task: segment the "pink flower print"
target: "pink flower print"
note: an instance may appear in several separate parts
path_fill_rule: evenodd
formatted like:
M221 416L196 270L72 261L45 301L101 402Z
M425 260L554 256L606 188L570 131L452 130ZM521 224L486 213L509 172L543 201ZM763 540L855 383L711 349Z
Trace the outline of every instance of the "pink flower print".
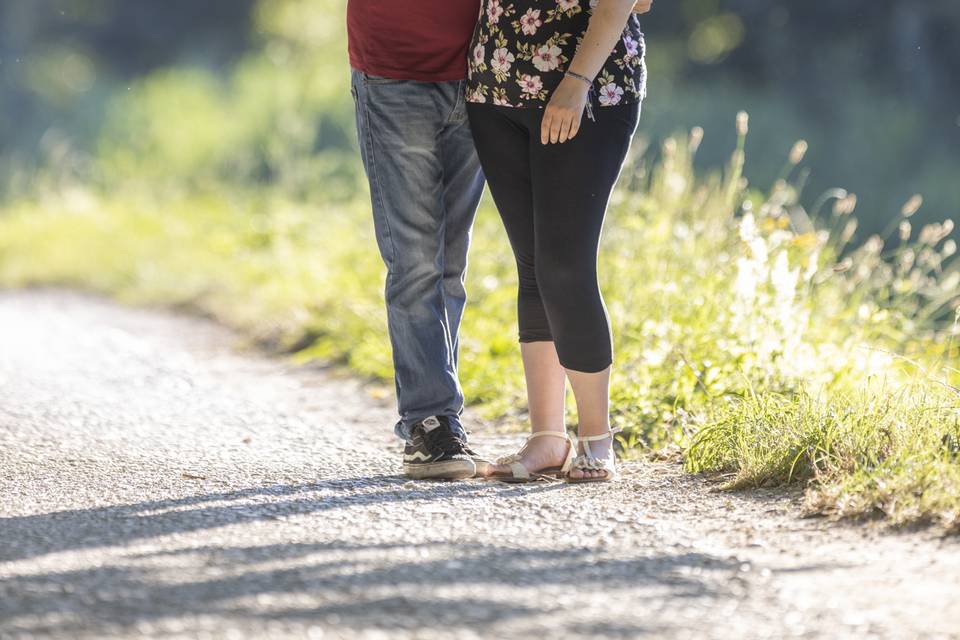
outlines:
M561 11L568 11L575 8L579 7L579 0L557 0L557 4Z
M533 76L524 73L517 81L523 93L532 98L536 98L542 90L543 84L540 76Z
M492 24L497 24L500 18L503 14L504 10L500 3L500 0L488 0L487 9L487 13L488 21Z
M495 71L503 74L507 74L512 64L515 60L515 56L506 48L499 48L493 52L493 56L491 62L491 66Z
M524 15L519 18L519 22L521 26L522 33L526 35L534 35L539 27L543 24L540 18L540 10L530 8Z
M558 46L546 44L538 48L536 54L532 57L532 62L537 69L542 72L546 72L551 71L557 68L560 62L559 58L562 52Z
M623 41L626 52L625 59L631 59L637 56L639 52L639 42L630 35L624 35Z
M612 82L601 86L599 94L599 101L602 106L611 106L619 104L624 93L623 89Z
M486 103L486 98L479 87L472 92L467 95L467 101L474 103Z
M485 48L483 44L477 44L473 51L473 60L475 65L478 66L482 65L484 63L485 53Z

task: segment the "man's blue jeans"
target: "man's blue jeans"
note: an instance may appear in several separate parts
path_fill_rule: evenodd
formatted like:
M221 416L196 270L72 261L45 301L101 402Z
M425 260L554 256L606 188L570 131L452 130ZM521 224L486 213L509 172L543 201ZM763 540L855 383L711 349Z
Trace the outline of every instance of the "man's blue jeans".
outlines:
M460 418L465 401L458 377L459 328L466 301L464 282L471 229L484 183L466 115L463 82L420 82L379 78L353 70L352 84L361 154L370 185L375 231L381 255L387 267L385 294L400 419L395 428L396 435L409 441L411 425L429 416L448 416L452 426L466 440Z

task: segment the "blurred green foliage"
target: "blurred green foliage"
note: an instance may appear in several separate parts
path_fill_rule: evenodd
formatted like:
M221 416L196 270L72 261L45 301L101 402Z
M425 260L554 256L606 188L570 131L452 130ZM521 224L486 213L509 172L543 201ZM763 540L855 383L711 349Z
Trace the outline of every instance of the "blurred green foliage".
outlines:
M310 151L351 148L349 98L345 92L343 0L332 2L211 0L200 5L185 0L157 3L150 0L0 0L0 193L29 181L39 168L83 176L104 137L127 141L145 132L149 140L138 140L137 160L156 149L156 164L174 172L198 169L243 181L289 180L290 186L309 190ZM960 85L954 79L960 64L960 5L954 0L932 0L922 3L864 0L835 3L800 3L787 0L662 0L643 22L649 40L651 87L640 132L656 146L670 134L699 124L708 132L697 161L702 168L722 162L733 141L726 123L741 108L753 116L753 133L748 144L746 176L762 185L774 180L781 158L797 138L808 139L811 173L806 184L808 201L839 185L860 194L862 232L878 231L912 193L924 193L927 205L919 215L925 222L956 214L960 202L960 130ZM211 149L185 149L175 131L166 142L150 124L162 110L179 112L193 125L220 112L222 137L204 128ZM141 86L140 98L115 99Z

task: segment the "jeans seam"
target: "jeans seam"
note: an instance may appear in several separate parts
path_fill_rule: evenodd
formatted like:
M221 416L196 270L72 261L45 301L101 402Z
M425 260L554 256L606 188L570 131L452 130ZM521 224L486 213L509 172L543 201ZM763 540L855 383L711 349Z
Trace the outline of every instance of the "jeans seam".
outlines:
M386 211L384 194L377 164L375 147L367 103L369 96L368 86L364 80L364 92L360 107L364 122L365 138L364 142L367 147L372 185L375 185L376 197L383 223L386 240L390 253L387 261L387 286L389 286L392 276L397 253L389 218Z
M443 307L443 325L445 337L447 344L447 362L456 377L457 374L457 367L454 360L453 347L453 337L450 325L450 319L449 306L447 301L446 282L445 284L447 254L446 250L447 218L447 209L446 204L441 195L441 202L443 217L441 224L442 233L440 245L440 253L441 257L440 264L439 293L440 300ZM445 167L441 167L441 184L445 183Z
M464 96L464 81L462 80L456 82L456 98L452 109L444 123L445 128L450 125L455 124L453 119L461 105L461 101Z
M445 280L446 276L446 261L447 208L444 196L446 190L442 188L440 200L442 211L440 253L441 253L439 291L441 303L443 307L444 320L443 325L448 348L448 364L456 376L458 374L453 355L453 341L450 327ZM440 186L446 186L447 167L444 161L444 149L443 140L446 128L452 123L452 119L459 104L459 96L453 108L444 123L443 129L437 133L437 144L441 154L440 171ZM457 86L457 97L460 93L460 82Z

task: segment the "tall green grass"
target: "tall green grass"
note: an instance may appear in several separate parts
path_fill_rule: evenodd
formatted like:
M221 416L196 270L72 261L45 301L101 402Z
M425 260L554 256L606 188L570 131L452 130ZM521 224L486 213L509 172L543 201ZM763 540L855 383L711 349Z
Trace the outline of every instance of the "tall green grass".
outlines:
M698 174L693 161L704 132L696 129L651 150L638 141L612 203L603 243L600 273L617 340L612 414L628 451L679 447L690 471L716 473L732 488L805 482L809 510L846 516L883 515L896 524L932 522L957 530L960 425L958 291L960 281L950 220L913 230L911 222L922 200L911 200L886 234L856 241L855 196L840 190L818 196L804 193L803 142L786 153L779 179L767 188L751 186L742 174L748 121L744 113L737 119L738 143L725 167ZM53 283L101 291L129 302L184 306L203 311L300 360L340 361L362 375L389 380L391 368L382 301L383 268L376 251L365 188L352 142L352 115L342 57L316 56L317 49L342 51L342 34L330 17L307 10L330 0L264 2L259 25L266 38L263 52L242 62L231 77L215 78L196 70L167 70L147 78L117 99L96 159L80 180L51 172L0 209L0 285L11 287ZM463 327L461 376L470 401L488 414L524 426L523 392L515 325L516 274L504 233L489 200L483 202L475 230L468 283L471 299Z

